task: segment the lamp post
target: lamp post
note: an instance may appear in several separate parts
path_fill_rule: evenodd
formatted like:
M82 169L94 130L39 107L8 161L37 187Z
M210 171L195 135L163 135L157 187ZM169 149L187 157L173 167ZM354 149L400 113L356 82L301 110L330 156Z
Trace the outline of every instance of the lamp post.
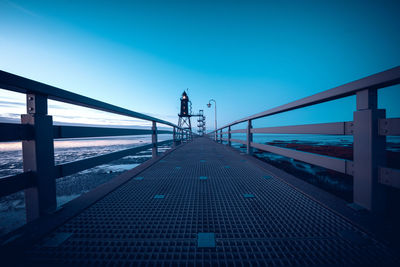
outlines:
M214 99L210 99L208 104L207 105L208 108L212 107L211 106L211 102L214 102L215 112L215 140L217 140L217 112L216 101Z

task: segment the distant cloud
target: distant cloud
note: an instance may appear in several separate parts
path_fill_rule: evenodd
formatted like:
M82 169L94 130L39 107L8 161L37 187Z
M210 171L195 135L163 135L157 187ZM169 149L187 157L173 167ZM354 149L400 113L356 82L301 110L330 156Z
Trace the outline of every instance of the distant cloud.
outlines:
M25 103L20 102L6 101L0 100L0 107L5 107L3 106L12 107L19 106L17 107L25 106Z

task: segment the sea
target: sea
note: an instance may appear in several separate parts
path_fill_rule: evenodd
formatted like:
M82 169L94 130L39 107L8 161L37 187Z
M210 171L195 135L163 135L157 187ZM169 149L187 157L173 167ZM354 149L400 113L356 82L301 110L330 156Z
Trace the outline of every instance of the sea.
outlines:
M150 149L81 172L61 178L56 180L57 203L59 207L102 184L107 182L118 175L137 166L152 157ZM64 139L54 141L55 161L56 165L109 153L116 151L144 145L151 143L149 135L137 136L111 137L94 138ZM317 181L317 184L327 184L328 188L334 186L339 192L339 197L342 192L352 191L351 183L344 182L335 176L325 172L321 172L321 168L270 153L258 153L257 156L279 164L284 163L303 173L308 174L313 177L310 181ZM261 134L254 136L254 141L258 143L283 142L288 143L296 143L316 145L351 146L353 141L352 136L278 134ZM8 196L0 198L0 236L5 234L25 224L25 201L23 191ZM14 175L22 172L22 142L2 142L0 146L0 179L10 175ZM387 149L396 152L400 152L400 137L387 137ZM173 136L166 134L158 136L158 141L170 140ZM172 142L158 148L161 153L171 147ZM233 134L232 138L245 140L245 134ZM244 152L244 147L236 142L232 146Z

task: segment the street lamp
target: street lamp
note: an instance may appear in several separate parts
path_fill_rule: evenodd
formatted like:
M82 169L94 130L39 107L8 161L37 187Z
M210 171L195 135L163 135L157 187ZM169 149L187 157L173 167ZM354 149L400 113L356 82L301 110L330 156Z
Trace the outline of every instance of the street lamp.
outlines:
M207 105L208 108L212 107L211 106L211 102L214 102L215 112L215 140L217 140L217 112L216 101L214 99L210 99L208 104Z

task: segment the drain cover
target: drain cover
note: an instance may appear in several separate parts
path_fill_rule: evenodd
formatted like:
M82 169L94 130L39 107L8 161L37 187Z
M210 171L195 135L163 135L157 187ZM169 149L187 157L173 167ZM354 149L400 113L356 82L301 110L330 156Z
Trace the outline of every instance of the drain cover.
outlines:
M198 247L201 248L214 248L215 246L215 234L213 233L198 233Z

